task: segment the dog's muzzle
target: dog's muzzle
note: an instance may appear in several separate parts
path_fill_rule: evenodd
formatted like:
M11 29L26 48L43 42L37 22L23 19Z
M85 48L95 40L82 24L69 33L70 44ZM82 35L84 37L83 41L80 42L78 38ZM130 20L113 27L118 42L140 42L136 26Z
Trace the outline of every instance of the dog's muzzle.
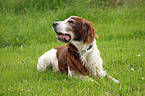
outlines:
M57 34L58 36L57 37L58 41L63 42L69 42L71 40L71 36L68 34L63 34L63 32L59 32L57 29L57 27L59 23L57 22L53 22L53 29Z

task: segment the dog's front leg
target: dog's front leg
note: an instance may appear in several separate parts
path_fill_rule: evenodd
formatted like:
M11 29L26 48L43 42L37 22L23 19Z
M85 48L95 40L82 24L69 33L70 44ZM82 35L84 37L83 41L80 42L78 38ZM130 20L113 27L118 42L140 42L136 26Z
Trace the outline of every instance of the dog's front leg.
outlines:
M81 75L82 74L77 74L74 72L70 70L69 65L68 68L68 76L81 79L81 80L85 80L89 81L94 82L97 84L99 83L97 82L93 79L87 76Z

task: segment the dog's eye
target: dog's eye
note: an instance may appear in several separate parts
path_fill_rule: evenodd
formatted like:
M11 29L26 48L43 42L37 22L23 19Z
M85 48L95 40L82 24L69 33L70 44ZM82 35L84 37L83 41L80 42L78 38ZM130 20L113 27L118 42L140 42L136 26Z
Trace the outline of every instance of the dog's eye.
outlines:
M68 23L74 23L74 21L70 20L69 19Z

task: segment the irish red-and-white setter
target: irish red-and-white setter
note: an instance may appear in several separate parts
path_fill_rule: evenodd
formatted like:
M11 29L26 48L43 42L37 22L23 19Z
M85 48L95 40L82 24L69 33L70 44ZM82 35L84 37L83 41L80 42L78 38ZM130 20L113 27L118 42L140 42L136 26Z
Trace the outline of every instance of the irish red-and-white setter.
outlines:
M95 34L95 30L92 25L92 23L80 17L75 16L71 16L63 21L54 22L53 25L53 29L56 33L58 35L57 38L58 41L68 43L67 45L58 46L50 50L41 56L38 61L37 67L38 71L42 71L46 70L47 67L53 67L51 68L55 71L60 71L67 74L72 77L79 77L81 78L86 77L93 81L93 79L90 79L87 75L91 74L92 75L98 78L101 77L102 79L105 75L106 77L106 73L103 69L102 64L102 58L100 57L100 53L97 47L95 38L97 35ZM120 82L119 81L110 76L107 77L110 79L111 79L116 82Z

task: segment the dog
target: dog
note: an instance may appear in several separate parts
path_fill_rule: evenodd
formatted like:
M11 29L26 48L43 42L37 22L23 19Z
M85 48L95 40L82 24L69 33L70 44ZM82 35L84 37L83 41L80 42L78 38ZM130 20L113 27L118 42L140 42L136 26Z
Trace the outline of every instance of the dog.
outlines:
M107 76L105 70L104 72L102 64L102 59L100 56L100 52L97 47L95 37L99 37L95 34L95 30L92 25L92 22L87 21L84 19L80 17L75 16L71 16L63 21L53 22L53 29L57 35L57 40L60 42L67 43L69 44L65 45L58 46L50 50L41 56L38 61L37 68L39 72L43 71L47 69L47 67L51 67L55 72L60 72L67 73L69 76L74 77L87 78L90 80L95 81L87 76L89 75L92 75L96 77L97 78L102 78L106 76L110 79L111 79L115 82L119 83L119 81L114 78L110 76Z

